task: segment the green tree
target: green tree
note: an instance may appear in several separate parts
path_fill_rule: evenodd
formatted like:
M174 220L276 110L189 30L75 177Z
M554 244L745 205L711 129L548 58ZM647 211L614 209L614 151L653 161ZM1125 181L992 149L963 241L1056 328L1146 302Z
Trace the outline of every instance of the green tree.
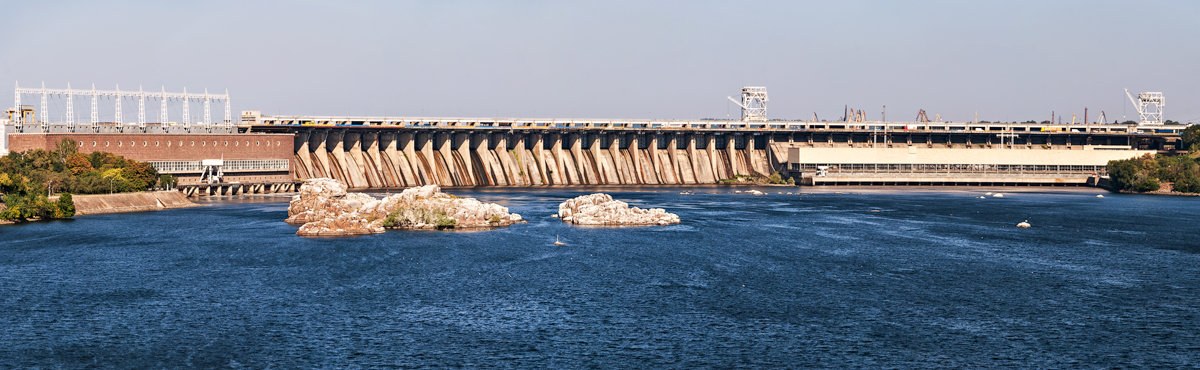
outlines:
M54 215L54 218L70 218L74 216L76 211L72 196L70 193L62 193L57 200L57 211Z
M78 142L69 138L64 138L57 144L54 152L59 162L65 162L67 157L78 152L79 145Z
M170 174L164 174L159 176L158 187L165 189L174 189L178 184L177 178Z
M1182 132L1181 137L1182 144L1181 148L1194 152L1200 151L1200 124L1193 124L1189 126Z

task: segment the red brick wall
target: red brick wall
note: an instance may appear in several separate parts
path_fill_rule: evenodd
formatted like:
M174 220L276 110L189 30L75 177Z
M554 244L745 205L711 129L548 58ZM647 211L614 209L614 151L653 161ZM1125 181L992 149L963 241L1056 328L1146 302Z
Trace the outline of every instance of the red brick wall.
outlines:
M293 134L26 134L17 133L9 135L9 151L18 152L37 148L51 150L64 138L72 138L80 143L80 152L87 153L95 151L102 151L141 161L162 160L243 159L292 159L294 144Z

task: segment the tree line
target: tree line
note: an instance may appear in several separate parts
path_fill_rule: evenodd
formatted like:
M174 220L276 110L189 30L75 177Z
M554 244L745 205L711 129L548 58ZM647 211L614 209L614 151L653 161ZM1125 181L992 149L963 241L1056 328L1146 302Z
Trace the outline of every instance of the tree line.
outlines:
M64 138L53 150L34 149L23 152L14 152L0 158L0 187L5 207L0 213L0 219L25 222L31 219L52 219L73 217L75 208L70 194L90 194L143 191L156 186L173 187L176 181L172 175L161 175L148 163L129 159L105 152L80 153L78 142ZM51 201L48 197L55 193L61 193L57 201Z
M1142 157L1123 160L1110 161L1106 167L1113 187L1118 190L1136 192L1146 192L1160 190L1165 183L1171 183L1171 191L1187 193L1200 193L1200 125L1190 125L1181 136L1181 147L1189 150L1187 155L1170 155L1155 156L1148 154Z

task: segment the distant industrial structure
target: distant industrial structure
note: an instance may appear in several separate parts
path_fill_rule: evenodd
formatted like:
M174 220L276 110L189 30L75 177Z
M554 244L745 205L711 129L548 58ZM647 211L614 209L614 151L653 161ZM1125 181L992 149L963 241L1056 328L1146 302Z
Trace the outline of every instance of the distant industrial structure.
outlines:
M1140 123L1147 125L1159 125L1164 123L1163 119L1163 109L1165 105L1164 97L1162 92L1142 92L1138 94L1136 100L1130 93L1128 89L1125 89L1125 93L1140 116Z
M929 118L922 109L914 122L870 121L863 110L847 110L841 122L768 120L766 87L743 87L740 99L729 98L743 110L739 120L674 120L323 116L265 115L258 111L244 110L235 125L229 116L228 95L158 93L161 123L145 122L143 92L84 90L94 100L91 123L53 122L45 113L20 104L19 95L64 96L71 100L79 90L17 89L17 106L9 110L8 149L50 148L62 138L76 139L84 151L103 150L150 162L161 172L179 174L190 189L218 186L217 194L233 184L256 191L276 191L294 188L295 181L317 177L332 177L356 188L394 188L430 184L457 186L636 185L716 184L743 177L767 177L776 173L813 185L1081 185L1104 174L1107 161L1176 150L1182 126L1162 123L1162 93L1140 93L1137 98L1143 124L1050 123L953 123ZM122 100L139 100L138 122L99 122L95 100L110 95L120 107ZM182 123L167 122L167 102L182 103ZM207 110L217 101L226 105L226 120L214 123ZM202 122L191 122L190 103L203 103Z
M138 91L121 91L118 85L112 90L96 90L94 83L90 90L71 88L68 82L66 89L47 89L43 83L41 88L21 88L18 82L14 89L14 108L6 112L11 123L19 132L76 133L88 132L92 133L113 132L130 133L143 132L182 132L203 131L207 133L215 129L228 132L233 123L233 119L228 91L223 94L209 94L206 88L203 93L188 93L186 88L180 93L166 91L164 86L160 92L146 92L139 86ZM75 112L76 96L90 98L90 118L85 125L78 122ZM100 99L108 100L113 106L113 121L100 121ZM61 100L64 111L62 120L52 121L49 108L51 100ZM135 123L127 120L123 114L126 101L137 101L137 115ZM146 113L147 100L157 101L159 105L157 121L150 121ZM40 96L40 109L35 114L31 105L22 105L22 95ZM224 121L213 122L211 111L214 103L224 105ZM179 105L182 112L179 122L170 121L168 105ZM198 103L202 106L200 119L192 119L191 110L192 103Z
M63 139L75 139L81 152L103 151L150 163L161 173L175 175L185 190L227 194L248 191L290 190L295 179L290 167L293 139L292 135L239 133L232 115L229 93L211 94L205 89L202 93L168 92L164 88L157 92L125 91L116 86L113 90L83 89L50 89L43 84L40 88L14 87L14 107L6 111L6 120L0 140L0 152L23 151L31 149L52 149ZM75 104L78 97L88 98L90 102L89 120L81 121L76 117ZM101 120L101 101L112 106L112 120ZM40 110L22 103L22 97L31 95L39 98ZM125 117L125 105L136 102L136 121ZM214 120L213 105L223 106L224 116L222 120ZM147 116L147 101L158 106L157 117ZM51 106L62 107L62 119L52 119ZM179 111L178 121L172 121L170 111Z

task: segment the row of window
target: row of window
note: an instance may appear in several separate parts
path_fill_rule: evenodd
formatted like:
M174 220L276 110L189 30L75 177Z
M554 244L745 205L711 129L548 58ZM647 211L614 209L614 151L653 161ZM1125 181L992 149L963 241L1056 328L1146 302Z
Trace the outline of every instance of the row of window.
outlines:
M220 170L227 172L234 171L261 171L265 170L276 171L285 171L289 170L289 160L283 159L256 159L252 160L224 160ZM164 173L197 172L202 172L204 169L200 161L150 161L149 163L158 171Z
M173 141L166 141L165 144L168 147L176 146L183 147L185 142L181 140L177 142ZM243 146L248 147L252 146L250 141L235 141L232 142L234 147ZM128 147L136 147L137 142L132 140L128 142ZM125 146L124 141L116 141L115 146L120 147ZM114 145L109 141L104 141L102 146L107 147ZM200 146L205 147L209 145L209 141L200 141ZM100 142L92 140L91 147L98 147ZM210 146L215 147L220 146L218 141L212 141ZM253 146L262 146L264 141L255 141ZM140 146L149 147L149 141L142 141ZM198 143L193 140L189 140L189 145L194 147ZM154 141L153 146L158 147L163 144L158 141ZM226 147L230 146L230 141L224 141L222 145ZM83 148L86 144L81 140L78 145ZM281 146L281 141L275 141L274 146ZM267 148L273 144L269 141L265 141Z
M944 172L948 171L965 172L1074 172L1083 173L1102 172L1106 170L1106 166L1102 165L1039 165L1005 164L839 164L789 163L789 169L801 171L815 171L823 168L828 171L844 171L887 172L895 171L908 172Z

